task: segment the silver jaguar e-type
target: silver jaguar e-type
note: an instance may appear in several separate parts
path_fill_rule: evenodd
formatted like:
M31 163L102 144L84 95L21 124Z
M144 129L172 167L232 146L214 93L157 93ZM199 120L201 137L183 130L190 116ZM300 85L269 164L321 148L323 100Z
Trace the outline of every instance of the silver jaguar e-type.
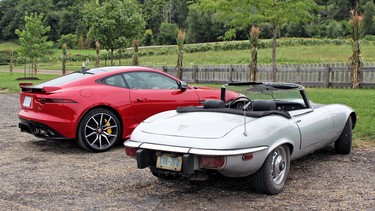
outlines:
M357 118L352 108L339 104L323 105L310 102L302 85L287 83L244 82L244 83L231 83L222 87L221 99L225 99L225 93L230 90L241 93L240 97L225 102L221 100L206 100L203 106L181 107L177 109L160 113L146 119L135 129L130 138L124 143L126 154L136 159L138 168L150 168L152 174L160 178L175 178L179 177L194 180L206 179L211 174L217 173L229 177L243 177L250 176L254 189L258 192L269 194L276 194L282 191L288 176L291 161L333 143L336 152L340 154L350 154L352 143L352 130L355 126Z

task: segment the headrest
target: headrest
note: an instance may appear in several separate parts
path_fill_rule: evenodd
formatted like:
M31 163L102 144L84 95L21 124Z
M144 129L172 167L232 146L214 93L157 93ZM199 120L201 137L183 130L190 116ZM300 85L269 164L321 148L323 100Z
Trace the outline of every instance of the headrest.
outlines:
M204 101L204 103L203 107L208 109L213 108L225 108L226 106L225 102L221 100L212 99L208 99Z
M253 101L252 104L253 111L263 111L276 110L277 107L275 101L271 100L255 100L257 101Z

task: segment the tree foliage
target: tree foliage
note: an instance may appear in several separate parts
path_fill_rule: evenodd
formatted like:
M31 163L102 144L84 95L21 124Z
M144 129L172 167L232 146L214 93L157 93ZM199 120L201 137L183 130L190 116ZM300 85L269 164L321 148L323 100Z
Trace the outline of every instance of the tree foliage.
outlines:
M141 36L144 31L144 26L145 24L143 19L141 10L138 4L131 0L111 0L98 5L88 5L84 17L84 19L89 29L87 36L91 39L100 42L102 48L110 50L111 54L111 64L113 64L113 51L116 49L124 48L131 45L131 41Z
M174 24L180 29L186 30L186 43L210 42L225 39L244 40L248 38L248 32L252 24L258 22L261 28L260 38L273 38L274 23L278 23L277 37L292 36L315 37L328 37L341 28L343 36L347 36L351 33L347 21L350 15L349 10L358 4L358 12L364 15L364 26L366 35L374 35L374 23L373 0L293 0L230 0L137 0L116 0L112 2L121 2L122 5L133 4L143 11L134 13L143 16L146 27L142 28L141 35L147 30L151 30L153 34L147 33L148 44L167 44L158 42L162 23ZM49 40L56 42L64 35L73 34L79 37L83 36L87 42L91 40L86 38L90 27L83 20L87 13L113 1L107 0L16 0L0 0L0 41L15 40L19 38L15 33L15 29L24 29L25 25L24 17L25 12L30 13L44 14L42 21L44 25L52 27L46 34ZM317 7L305 13L306 2L315 2ZM88 44L93 48L95 40L93 40ZM62 43L55 43L56 47L60 48ZM107 11L106 15L111 16L112 11ZM143 38L142 43L147 39ZM272 6L275 1L275 6Z
M363 8L364 8L363 17L363 22L364 32L371 35L375 34L375 26L374 22L375 16L375 6L374 2L370 1L366 3Z
M26 15L24 19L26 24L25 25L25 29L21 30L17 28L16 33L19 36L20 46L18 50L20 54L27 58L31 60L33 64L33 68L35 72L37 71L36 66L37 59L44 57L46 54L46 50L52 47L52 43L47 41L47 36L44 35L50 30L49 26L47 27L43 26L42 22L43 14L38 15L34 13L30 15Z

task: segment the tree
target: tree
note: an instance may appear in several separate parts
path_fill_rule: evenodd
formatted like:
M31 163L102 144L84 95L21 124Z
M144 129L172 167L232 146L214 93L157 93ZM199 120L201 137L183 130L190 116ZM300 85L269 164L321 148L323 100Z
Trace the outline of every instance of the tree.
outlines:
M102 47L110 51L111 65L113 65L113 51L117 49L124 48L131 45L131 41L136 38L141 36L142 32L144 32L144 25L145 25L139 5L131 0L110 0L112 1L107 1L101 4L91 5L86 5L87 10L84 15L84 19L89 27L89 31L87 36L93 40L99 41Z
M252 48L251 51L251 61L249 67L250 71L249 72L249 81L256 81L257 69L257 54L258 54L257 50L259 46L259 38L260 30L258 26L253 25L250 30L249 36L249 40Z
M316 3L312 0L251 0L244 1L240 0L231 0L233 1L221 0L216 1L208 0L202 0L200 3L202 9L209 10L216 10L222 19L227 22L227 25L232 28L224 34L229 39L235 37L237 31L245 29L254 24L260 25L262 27L263 24L271 24L272 36L273 41L272 48L272 52L273 80L276 81L276 58L277 36L282 26L288 23L295 22L295 23L304 22L312 18L310 11L316 7Z
M191 5L189 8L189 15L187 18L187 24L188 26L186 38L189 43L212 42L218 41L218 37L222 36L225 32L224 23L220 21L215 18L215 12L211 11L203 11L199 9L196 5Z
M65 74L66 72L66 62L67 48L67 44L65 43L63 43L62 48L63 59L62 64L62 74Z
M48 14L51 10L52 12L53 8L52 0L21 0L17 1L13 1L18 3L13 7L15 8L10 8L10 10L14 10L9 14L11 15L11 19L9 23L3 30L4 35L6 35L5 39L16 39L17 35L15 34L15 30L18 29L24 29L25 23L24 17L25 13L30 14ZM8 8L5 9L8 10Z
M28 17L27 13L24 19L26 24L25 25L25 29L21 31L21 30L17 29L15 33L19 36L20 46L18 50L20 54L29 59L32 63L32 68L35 74L37 73L37 60L45 56L46 54L46 50L52 47L52 43L47 41L48 36L44 36L50 29L50 27L44 27L42 23L43 16L42 14L38 15L34 13L29 16Z
M183 51L185 36L185 32L180 30L179 29L177 36L178 53L177 68L176 77L180 79L182 79L182 75L183 59Z
M360 38L362 37L363 33L362 29L363 19L363 15L361 15L356 11L358 10L352 10L351 13L352 14L349 20L349 22L351 26L352 52L352 56L349 58L351 63L352 69L352 87L355 88L359 88L359 72L361 64Z
M178 32L178 28L176 24L172 23L163 22L160 26L158 38L157 36L157 42L158 44L167 45L172 45L176 44L176 35Z
M369 1L364 5L363 22L364 31L365 33L370 35L375 33L374 16L375 18L375 7L374 2Z
M139 40L133 40L133 45L134 49L133 56L132 65L135 66L139 66L139 61L138 50L140 49L138 49L140 42Z

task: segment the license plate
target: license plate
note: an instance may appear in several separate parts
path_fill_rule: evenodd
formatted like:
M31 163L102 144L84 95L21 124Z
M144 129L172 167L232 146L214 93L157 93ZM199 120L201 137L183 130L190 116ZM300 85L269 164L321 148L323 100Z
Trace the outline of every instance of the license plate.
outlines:
M164 154L162 155L157 157L156 167L158 168L170 170L175 171L181 171L182 163L182 157L180 156L172 156L169 154Z
M25 96L23 104L24 107L31 107L32 97L26 96Z

